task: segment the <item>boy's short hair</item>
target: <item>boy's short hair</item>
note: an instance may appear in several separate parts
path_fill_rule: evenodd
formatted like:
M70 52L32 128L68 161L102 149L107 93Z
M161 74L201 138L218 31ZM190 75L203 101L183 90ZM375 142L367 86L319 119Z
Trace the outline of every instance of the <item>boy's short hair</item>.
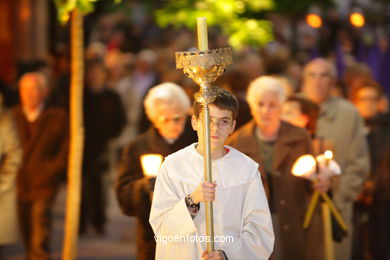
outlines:
M233 120L235 120L237 116L238 112L238 101L237 99L232 93L225 89L220 87L215 86L211 88L214 92L216 97L214 101L209 104L212 104L223 110L227 110L231 111L233 116ZM196 118L199 118L199 116L202 110L202 104L198 102L195 99L193 106L194 114Z

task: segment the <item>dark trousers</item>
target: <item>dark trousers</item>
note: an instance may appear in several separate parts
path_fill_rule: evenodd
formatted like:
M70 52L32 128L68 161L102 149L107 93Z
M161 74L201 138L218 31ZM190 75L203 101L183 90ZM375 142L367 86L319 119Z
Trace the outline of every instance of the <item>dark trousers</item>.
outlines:
M354 230L353 251L352 260L390 260L390 250L389 246L390 242L390 200L375 200L375 198L369 207L356 203L354 209Z
M103 180L103 173L99 173L94 175L90 174L83 176L82 191L82 196L80 216L80 233L82 234L86 232L88 228L88 224L91 223L93 227L98 234L104 234L105 230L104 228L106 221L105 208L106 204Z
M31 260L45 260L50 259L50 250L49 246L50 238L52 214L51 213L54 199L38 199L31 201L18 201L18 209L20 230L25 247L27 256L26 259Z
M370 211L369 230L370 230L369 235L370 248L372 260L380 260L384 259L389 260L390 258L390 204L390 200L374 200Z

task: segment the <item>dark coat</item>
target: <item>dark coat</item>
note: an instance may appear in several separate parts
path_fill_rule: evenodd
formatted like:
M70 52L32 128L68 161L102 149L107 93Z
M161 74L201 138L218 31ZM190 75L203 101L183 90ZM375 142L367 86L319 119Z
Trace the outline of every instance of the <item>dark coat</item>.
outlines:
M28 122L24 114L20 105L13 110L23 153L23 160L17 176L18 199L24 201L29 201L37 199L45 199L54 197L59 187L60 181L66 172L68 148L68 139L69 135L68 118L66 112L59 108L49 107L45 108L36 120L32 124ZM31 132L32 126L35 130Z
M260 155L258 143L255 131L256 125L253 119L238 130L229 138L227 143L250 157L259 163L259 169L261 173L264 186L268 196L272 190L272 201L269 201L277 215L278 223L273 223L275 229L280 231L275 233L276 241L280 241L280 247L285 259L293 260L318 259L313 257L312 252L319 251L311 248L309 253L309 231L303 229L302 225L308 202L312 193L309 181L293 176L291 170L294 163L301 155L308 154L312 154L311 140L307 132L303 129L282 121L274 148L274 155L272 165L272 183L269 183L262 166L262 159ZM317 226L319 223L317 212L313 220L312 224Z
M389 253L390 235L390 226L389 222L390 216L390 130L390 115L382 115L370 120L366 120L366 125L370 130L367 136L369 146L371 163L371 170L369 178L373 185L373 189L365 189L360 197L361 201L355 205L355 220L359 229L354 233L362 235L357 240L356 246L361 248L356 248L359 253L366 248L365 240L369 245L369 252L373 260L386 259ZM367 215L369 216L368 220L367 231L366 227ZM364 217L358 218L359 214Z
M370 120L366 120L366 125L370 130L367 136L369 146L371 166L370 169L371 169L369 179L373 181L374 185L373 198L375 200L385 200L390 201L390 134L390 115L382 115Z
M106 90L96 93L89 91L87 88L84 94L84 117L85 137L84 154L83 158L84 174L91 174L91 172L100 173L104 172L108 166L99 161L106 150L109 142L111 139L118 137L126 123L125 112L120 97L114 92L110 90Z
M137 260L148 259L154 259L155 251L155 243L153 231L149 223L149 215L151 207L150 192L148 188L149 180L144 177L140 160L141 155L150 153L159 154L165 157L172 153L177 151L195 142L196 140L196 132L191 127L188 120L184 131L180 137L172 144L167 143L161 136L155 128L151 128L147 131L135 138L124 151L122 157L119 170L119 175L116 188L116 193L119 204L124 214L137 217L137 245L138 249L137 256Z

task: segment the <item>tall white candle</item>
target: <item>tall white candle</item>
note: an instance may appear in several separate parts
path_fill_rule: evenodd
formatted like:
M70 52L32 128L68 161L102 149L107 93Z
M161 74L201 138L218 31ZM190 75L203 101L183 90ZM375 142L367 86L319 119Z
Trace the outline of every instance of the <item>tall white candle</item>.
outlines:
M208 40L207 29L207 25L206 18L204 17L198 17L197 20L197 24L198 42L198 47L199 51L204 51L208 50Z

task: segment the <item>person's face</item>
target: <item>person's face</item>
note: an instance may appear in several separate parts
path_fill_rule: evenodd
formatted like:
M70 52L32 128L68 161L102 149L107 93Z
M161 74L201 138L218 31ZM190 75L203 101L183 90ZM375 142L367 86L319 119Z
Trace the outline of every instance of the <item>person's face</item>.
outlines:
M160 104L156 106L156 111L157 117L153 123L156 128L162 137L169 139L177 139L181 135L185 128L186 114L180 106L175 104L174 105L170 104Z
M363 118L371 118L375 116L378 112L378 108L379 96L376 90L372 88L362 88L356 93L356 97L354 101L354 102L360 114Z
M308 119L307 115L303 114L300 107L299 103L294 101L288 101L283 104L282 109L281 119L290 123L296 126L304 128L306 127L308 123Z
M330 96L331 91L335 83L335 81L331 74L330 69L327 64L320 62L315 62L310 64L309 64L303 76L304 81L303 84L303 91L306 96L312 101L318 104L320 104L328 99Z
M151 69L151 65L145 60L141 58L138 58L136 61L136 70L141 73L146 73L150 71Z
M48 92L46 88L47 87L42 84L46 84L42 81L45 79L39 79L38 77L32 76L28 76L30 77L23 78L20 83L19 89L19 93L22 106L28 109L29 110L34 110L38 108L45 100L47 96Z
M96 64L89 67L86 74L86 85L94 92L99 92L103 90L105 88L106 84L107 77L107 73L103 65L99 64Z
M226 141L230 134L232 134L235 128L236 122L233 118L233 111L220 109L213 104L209 104L210 116L210 142L211 150L215 150L222 149ZM203 114L201 113L197 119L196 116L192 116L192 125L194 130L197 131L199 145L203 145L204 141L203 132L204 134L203 119Z
M279 97L277 93L270 91L266 91L256 96L252 104L250 104L251 113L257 125L261 129L272 128L277 126L279 124L281 112L281 105Z

